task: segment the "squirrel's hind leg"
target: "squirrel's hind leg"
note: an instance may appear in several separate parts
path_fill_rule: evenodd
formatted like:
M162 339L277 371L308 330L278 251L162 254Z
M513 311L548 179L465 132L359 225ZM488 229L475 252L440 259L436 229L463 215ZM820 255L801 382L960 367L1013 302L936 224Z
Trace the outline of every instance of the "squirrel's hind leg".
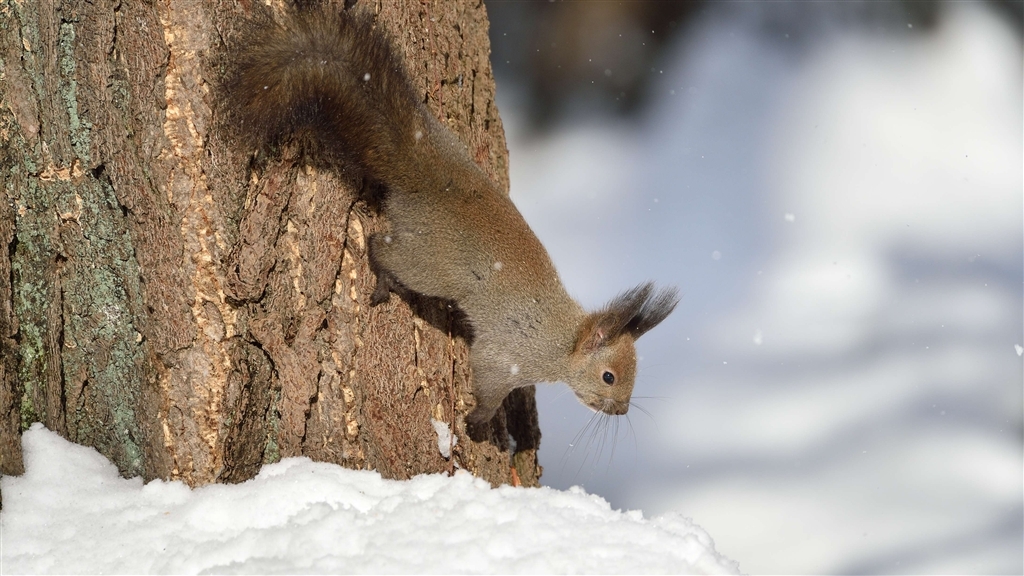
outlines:
M383 271L377 272L377 280L375 288L371 296L370 301L371 306L376 306L388 302L390 298L390 294L396 286L391 275Z

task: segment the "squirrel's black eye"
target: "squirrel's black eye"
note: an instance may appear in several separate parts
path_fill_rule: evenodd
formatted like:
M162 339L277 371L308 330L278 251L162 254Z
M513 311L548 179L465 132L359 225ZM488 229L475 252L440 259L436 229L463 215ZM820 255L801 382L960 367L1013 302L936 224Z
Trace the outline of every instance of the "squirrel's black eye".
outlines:
M602 376L603 381L607 384L612 386L615 382L615 375L609 371L605 371Z

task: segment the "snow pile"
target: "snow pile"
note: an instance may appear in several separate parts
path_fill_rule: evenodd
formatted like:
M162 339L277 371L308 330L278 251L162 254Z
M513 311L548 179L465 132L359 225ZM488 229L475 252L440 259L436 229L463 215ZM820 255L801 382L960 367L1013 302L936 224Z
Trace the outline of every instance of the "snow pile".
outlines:
M643 572L737 573L737 564L717 554L710 536L683 516L671 514L645 521L640 512L614 512L604 500L575 488L568 491L503 487L496 489L468 474L419 476L409 481L387 481L375 473L293 458L265 467L257 478L239 485L214 485L192 490L181 483L119 478L115 468L93 449L71 444L36 423L23 437L26 475L2 478L4 508L0 515L0 573L203 573L388 572Z
M451 431L447 423L442 421L431 418L431 423L437 435L438 443L438 449L441 455L446 459L450 459L452 449L457 443L458 438Z

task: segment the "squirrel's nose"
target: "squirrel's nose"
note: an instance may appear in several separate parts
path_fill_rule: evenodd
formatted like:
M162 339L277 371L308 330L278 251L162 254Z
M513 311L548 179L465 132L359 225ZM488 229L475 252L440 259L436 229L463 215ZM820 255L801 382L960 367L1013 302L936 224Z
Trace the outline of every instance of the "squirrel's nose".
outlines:
M602 411L611 415L622 415L627 413L629 406L629 402L622 402L611 399L605 399L603 402Z

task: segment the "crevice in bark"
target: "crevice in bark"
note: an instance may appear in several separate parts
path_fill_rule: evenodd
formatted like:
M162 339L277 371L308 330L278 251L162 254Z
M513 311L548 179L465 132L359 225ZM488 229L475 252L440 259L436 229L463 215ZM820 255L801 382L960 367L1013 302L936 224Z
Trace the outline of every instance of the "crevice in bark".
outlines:
M63 307L64 299L64 289L60 281L64 262L68 259L61 254L57 254L55 258L55 277L57 281L55 289L58 299L53 306L60 312L57 320L52 327L53 332L52 336L55 340L53 357L60 360L65 344L64 317ZM57 365L52 370L57 375L56 392L59 396L59 404L58 411L65 421L67 412L66 381L62 365ZM66 426L57 429L63 433L67 433Z

